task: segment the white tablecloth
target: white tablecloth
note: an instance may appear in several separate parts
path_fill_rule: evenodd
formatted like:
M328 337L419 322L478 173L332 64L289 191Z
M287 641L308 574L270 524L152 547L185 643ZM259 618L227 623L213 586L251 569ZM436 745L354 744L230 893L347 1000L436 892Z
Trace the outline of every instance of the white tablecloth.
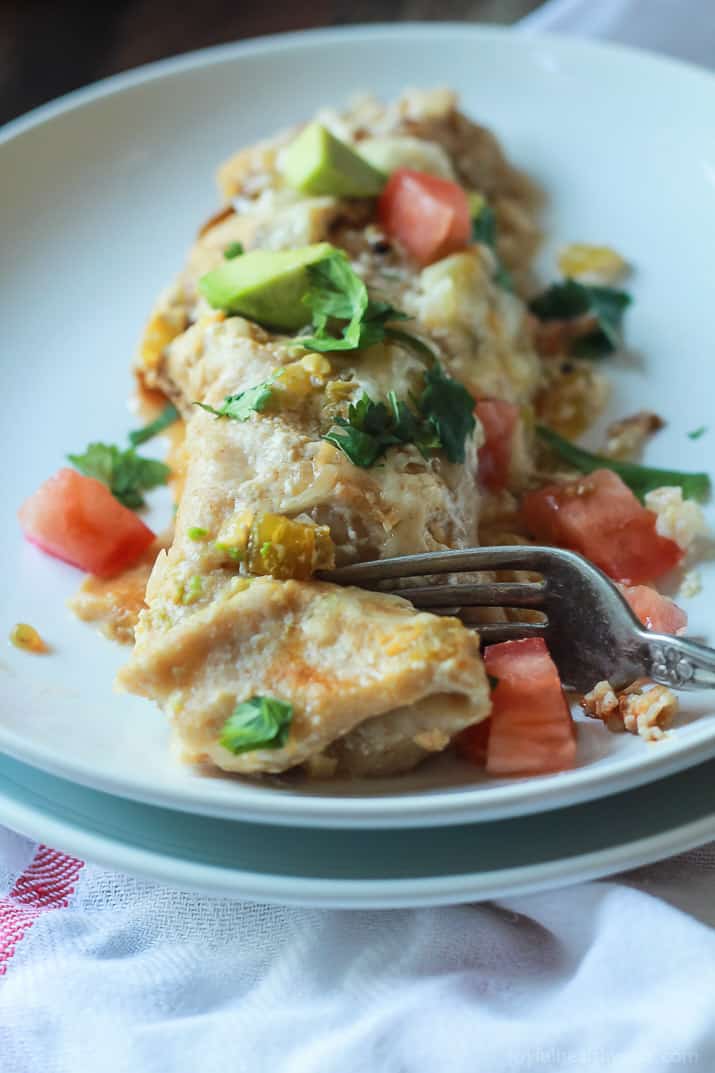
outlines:
M375 912L289 910L185 894L96 868L0 829L0 1073L443 1073L577 1070L622 1073L714 1073L715 1064L715 845L624 876L541 895L448 909ZM620 39L715 63L715 0L557 0L523 21L524 29L557 29Z

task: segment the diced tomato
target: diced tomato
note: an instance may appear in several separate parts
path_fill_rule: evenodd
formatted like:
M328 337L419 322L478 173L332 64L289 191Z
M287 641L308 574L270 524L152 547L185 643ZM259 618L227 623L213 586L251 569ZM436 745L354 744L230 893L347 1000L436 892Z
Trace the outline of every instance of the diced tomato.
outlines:
M507 486L511 461L513 436L519 415L519 406L499 399L484 398L477 402L475 412L484 429L485 441L478 451L478 473L481 484L491 491L499 491Z
M656 533L656 515L642 506L620 477L610 470L602 469L570 482L549 485L526 495L522 503L522 511L525 522L532 535L549 543L576 551L584 555L613 579L628 584L638 584L658 578L676 565L682 557L683 551L675 542Z
M491 775L534 775L565 770L575 766L576 746L574 725L558 673L542 638L530 638L488 646L484 656L487 673L498 680L492 694L493 705L487 747L486 770Z
M623 586L618 586L635 614L647 629L657 632L675 635L687 625L687 614L670 599L649 586L638 585L633 587Z
M45 482L20 508L19 519L26 538L46 552L100 577L112 577L133 563L155 539L153 532L130 510L118 502L103 483L64 467Z
M485 766L491 719L487 718L467 728L458 735L456 739L457 751L464 759L477 766Z
M465 247L471 239L471 220L468 199L462 187L452 181L410 169L399 169L392 173L379 199L378 206L379 222L386 233L398 239L420 265L427 265Z

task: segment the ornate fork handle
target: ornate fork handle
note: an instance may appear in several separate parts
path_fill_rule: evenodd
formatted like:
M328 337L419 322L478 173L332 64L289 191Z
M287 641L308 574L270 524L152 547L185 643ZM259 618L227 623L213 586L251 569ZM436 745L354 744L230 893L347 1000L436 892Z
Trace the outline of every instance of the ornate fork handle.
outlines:
M643 655L647 675L655 682L681 690L715 689L715 650L687 639L658 634L644 636L645 641Z

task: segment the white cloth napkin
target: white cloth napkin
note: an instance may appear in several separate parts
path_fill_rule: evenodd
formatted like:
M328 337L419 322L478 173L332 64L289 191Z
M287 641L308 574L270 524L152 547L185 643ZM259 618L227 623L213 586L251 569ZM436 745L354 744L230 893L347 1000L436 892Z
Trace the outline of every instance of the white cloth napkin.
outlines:
M0 881L25 891L25 908L43 899L26 897L41 875L61 892L61 869L77 886L67 908L41 910L0 975L0 1069L5 1073L353 1073L489 1073L572 1070L624 1073L711 1073L715 1068L713 1025L715 958L714 910L715 848L686 855L613 881L586 884L547 894L448 909L372 912L282 909L183 894L86 865L81 871L45 853L25 886L0 871ZM35 848L13 835L4 853L24 866ZM2 904L0 900L0 960L2 956Z
M570 1071L629 1073L711 1073L715 1068L713 997L715 993L715 848L690 854L612 881L587 884L556 892L477 905L432 910L364 912L283 909L184 894L105 871L40 850L39 864L26 866L36 849L17 836L8 836L5 856L25 869L26 883L0 873L0 885L13 883L23 909L44 903L0 975L0 1069L5 1073L337 1073L503 1073ZM2 966L3 904L0 900L0 970ZM41 876L46 892L28 897Z
M621 1073L715 1072L715 845L611 880L538 895L449 909L373 912L291 910L183 894L85 864L0 828L0 1073L372 1073L498 1073L575 1070ZM715 63L715 0L555 0L524 21L523 29L550 29L612 37Z
M520 25L523 30L552 31L574 35L599 37L666 53L676 57L709 66L715 66L715 0L551 0L522 20Z

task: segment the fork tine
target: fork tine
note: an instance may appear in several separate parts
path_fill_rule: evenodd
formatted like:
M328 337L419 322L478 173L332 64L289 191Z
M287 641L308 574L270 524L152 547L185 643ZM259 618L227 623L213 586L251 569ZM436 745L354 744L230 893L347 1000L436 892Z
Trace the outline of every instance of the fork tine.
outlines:
M532 622L511 621L505 622L480 622L479 613L476 609L441 606L430 609L431 613L443 616L458 617L464 625L478 632L483 643L487 644L530 637L545 637L549 626L548 621Z
M480 624L476 623L470 623L463 618L465 625L469 625L475 629L484 645L506 641L535 637L544 637L548 629L548 623L535 623L513 622Z
M427 553L361 563L320 572L317 576L322 580L343 584L355 584L362 585L392 578L419 576L446 573L470 572L497 569L539 569L534 564L534 547L516 545L499 547L461 549Z
M537 608L544 605L546 586L542 583L526 583L495 583L421 586L387 590L410 601L418 608L431 608L445 606L491 606Z

